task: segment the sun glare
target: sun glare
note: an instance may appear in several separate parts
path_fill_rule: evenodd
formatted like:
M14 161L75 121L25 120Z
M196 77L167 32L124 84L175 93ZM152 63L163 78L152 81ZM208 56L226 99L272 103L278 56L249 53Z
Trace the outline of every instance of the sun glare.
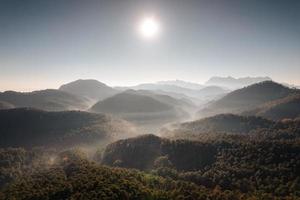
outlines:
M139 27L139 31L141 35L145 38L153 38L158 35L159 31L160 31L160 27L158 22L152 17L150 19L150 17L142 20Z

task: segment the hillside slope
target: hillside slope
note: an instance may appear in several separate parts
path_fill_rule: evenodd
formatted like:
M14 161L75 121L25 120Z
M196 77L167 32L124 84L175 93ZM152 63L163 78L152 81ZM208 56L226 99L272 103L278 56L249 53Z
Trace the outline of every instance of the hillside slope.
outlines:
M19 108L20 109L0 110L0 147L27 147L44 146L65 148L75 146L82 144L88 144L99 143L105 141L111 141L114 139L128 137L132 128L127 122L111 118L104 115L90 113L77 111L49 112L38 110Z
M237 137L233 134L228 133L228 137L225 137L213 140L191 140L188 135L183 139L173 139L162 138L152 135L145 135L117 141L107 146L102 157L102 163L108 165L129 168L135 168L143 170L150 170L162 168L171 168L180 171L192 171L207 176L206 171L221 169L219 163L230 170L230 166L241 165L233 160L239 160L245 163L267 166L272 170L278 170L274 164L279 163L290 163L295 162L294 158L300 156L299 152L300 150L299 142L300 134L300 127L299 121L296 126L292 125L268 131L265 132L254 128L251 135L247 134L241 135ZM295 166L286 166L290 170L296 170ZM284 153L287 157L278 157L276 156ZM218 175L215 171L214 174L210 174L211 178ZM251 174L246 175L254 176L256 172L252 170ZM251 165L238 166L244 169ZM262 136L269 131L269 137ZM290 135L284 133L290 131ZM258 166L255 170L259 170Z
M156 91L142 90L127 90L126 93L128 93L140 95L144 95L150 97L159 101L172 107L185 110L187 112L189 112L196 109L196 105L191 101L189 99L183 98L175 98L166 94L160 93Z
M131 90L130 90L117 94L112 97L106 99L97 103L90 109L92 112L105 113L114 115L125 119L130 121L141 122L148 122L155 121L161 123L167 121L171 121L175 119L180 118L187 115L178 105L174 105L176 101L176 103L180 104L180 101L176 100L173 98L167 96L161 95L152 94L147 92L138 92Z
M198 120L189 122L173 124L173 125L167 128L161 130L161 134L168 137L174 138L193 139L206 138L208 135L218 137L219 134L220 138L223 134L248 134L255 131L263 129L269 129L275 126L276 124L275 122L260 117L250 116L242 116L230 114L221 114L211 117L205 118Z
M23 92L7 91L0 94L0 100L8 103L16 107L30 107L49 111L53 111L76 110L84 110L88 108L87 99L65 92L58 90L50 89L44 90L31 92L21 93Z
M293 89L288 88L280 84L270 81L267 81L259 83L240 89L236 90L228 94L222 98L212 103L205 108L199 111L198 114L199 117L207 117L223 113L229 113L238 114L248 110L254 109L254 108L267 102L286 97L289 95L296 93L299 93L299 90Z
M0 110L3 109L10 109L15 107L11 104L3 101L0 101Z
M250 124L258 124L259 127L253 126L250 134L236 134L228 133L227 137L224 137L220 134L212 140L190 139L188 135L182 139L168 139L150 135L141 136L118 141L107 146L102 161L104 163L111 166L117 166L127 168L136 168L147 171L150 171L161 176L177 180L184 180L213 189L220 188L226 191L243 192L245 196L251 194L262 195L268 199L286 199L288 195L297 199L300 197L298 183L300 162L298 162L300 158L300 121L273 122L275 126L268 127L268 123L261 125L260 121L253 123L249 120ZM241 119L248 119L240 117L240 120L236 120L236 127L238 127ZM220 199L236 199L232 197L228 198L220 197ZM248 127L246 120L244 125Z
M272 101L260 106L257 108L253 110L244 112L243 114L248 115L252 115L261 116L270 119L275 120L290 119L294 119L300 117L300 96L299 94L297 95L291 95L287 97L278 100Z
M124 92L111 97L99 102L92 107L91 110L99 112L112 113L143 113L154 112L167 111L171 109L171 106L168 105L148 96L144 95L137 94L132 92Z

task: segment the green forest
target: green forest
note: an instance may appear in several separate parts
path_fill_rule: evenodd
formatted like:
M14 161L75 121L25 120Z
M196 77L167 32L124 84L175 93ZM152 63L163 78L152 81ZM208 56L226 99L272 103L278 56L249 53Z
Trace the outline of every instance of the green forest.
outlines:
M0 182L2 199L153 199L287 199L300 199L300 121L288 121L286 122L274 123L268 128L254 128L251 134L220 133L218 137L214 134L207 133L202 137L197 138L186 135L186 139L163 138L153 135L144 135L115 142L108 145L104 150L99 150L92 159L78 148L66 151L59 151L54 149L34 148L27 150L20 148L6 148L0 150ZM261 123L260 118L256 123Z

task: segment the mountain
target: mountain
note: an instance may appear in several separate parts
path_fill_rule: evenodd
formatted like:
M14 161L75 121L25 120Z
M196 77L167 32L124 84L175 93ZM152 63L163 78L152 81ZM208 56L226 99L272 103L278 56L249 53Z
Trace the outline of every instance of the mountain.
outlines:
M59 90L63 91L80 96L86 97L92 100L97 101L110 97L119 92L118 91L118 90L112 88L103 83L100 82L96 80L88 79L89 80L84 80L80 79L73 82L68 83L60 87Z
M50 111L76 110L84 110L88 108L87 99L83 98L63 91L51 89L46 89L48 90L43 90L25 93L12 91L7 91L0 94L0 100L10 104L15 107L30 107Z
M257 83L265 81L271 81L271 78L267 77L252 77L234 78L229 76L227 77L213 77L208 80L205 84L206 85L212 85L219 86L232 89L236 89L244 87Z
M91 108L91 110L99 112L110 113L114 114L117 113L149 113L154 112L167 111L173 109L168 105L150 97L145 95L141 95L130 91L125 91L125 92L118 94L115 95L97 103Z
M300 117L300 94L296 94L298 95L291 95L284 98L268 102L251 111L247 111L242 114L248 115L252 115L261 116L270 119L275 120L290 119L294 119Z
M83 144L97 144L106 141L106 142L111 141L116 138L121 138L128 137L131 127L128 123L122 120L118 120L104 115L77 111L52 112L23 108L17 108L19 109L0 110L0 147L30 147L41 146L65 148L76 146Z
M191 104L197 104L195 105L203 104L203 101L199 99L194 97L188 96L182 93L168 91L157 89L151 89L151 87L147 89L136 89L136 87L135 86L133 87L114 87L118 90L123 92L127 90L144 91L148 91L148 92L160 95L166 95L176 99L185 101L190 103ZM177 88L177 86L176 85L173 89ZM135 89L131 89L131 88L135 88Z
M207 117L223 113L231 113L238 114L248 110L251 110L267 102L282 98L295 93L299 93L299 90L293 89L288 88L282 85L272 81L266 81L259 83L240 89L234 91L228 94L222 98L209 104L207 107L203 109L198 112L198 117Z
M3 101L0 101L0 110L5 109L10 109L15 107L11 104Z
M196 90L202 89L204 86L200 84L196 83L190 82L179 80L170 80L168 81L161 81L157 82L157 84L164 85L172 85L180 87L185 88Z
M175 98L169 95L169 94L167 91L166 93L157 91L143 90L127 90L127 93L131 93L136 94L148 96L157 100L161 102L169 105L173 107L177 107L178 109L182 109L186 111L186 112L190 112L195 110L196 106L189 98L184 96Z
M127 90L127 91L117 94L112 97L106 99L95 104L90 110L92 112L101 113L105 113L113 115L127 120L135 124L140 132L144 132L149 133L158 131L161 127L168 123L172 123L180 121L184 119L189 119L191 114L196 110L194 104L184 99L176 99L171 97L167 95L161 95L151 91L143 90Z
M147 123L151 122L162 123L168 121L172 121L187 115L179 106L175 106L175 102L179 104L183 103L171 97L160 95L155 95L145 94L145 92L139 92L131 90L127 90L127 91L117 94L104 100L97 103L90 109L92 112L105 113L111 114L125 119L131 121L142 123Z

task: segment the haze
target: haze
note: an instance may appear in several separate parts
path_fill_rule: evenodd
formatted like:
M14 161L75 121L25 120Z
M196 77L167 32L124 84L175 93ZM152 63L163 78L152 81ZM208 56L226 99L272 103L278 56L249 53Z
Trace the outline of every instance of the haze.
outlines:
M252 76L268 76L277 81L300 85L299 77L300 71L300 1L246 1L242 0L214 1L187 0L157 1L149 0L133 1L67 1L51 0L47 1L29 0L25 1L3 0L0 5L0 90L14 90L25 91L46 88L55 88L64 83L81 78L91 78L99 80L113 86L120 85L134 85L139 83L175 79L181 79L199 83L203 83L212 76L226 76L230 75L235 77ZM160 34L150 41L143 38L137 30L141 19L154 16L160 24Z

